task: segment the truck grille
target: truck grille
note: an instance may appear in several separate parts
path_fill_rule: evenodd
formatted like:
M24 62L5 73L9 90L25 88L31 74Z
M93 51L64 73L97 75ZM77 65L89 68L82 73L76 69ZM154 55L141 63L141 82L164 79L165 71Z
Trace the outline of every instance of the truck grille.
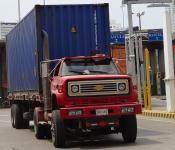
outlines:
M109 95L124 95L129 94L129 83L128 79L118 79L114 80L103 80L79 81L74 81L68 82L68 95L71 96L75 96L73 97L80 96L92 96ZM126 86L124 90L120 90L119 88L119 84L124 84Z
M117 84L115 83L107 83L103 84L81 84L80 87L80 92L82 93L95 92L99 91L97 92L112 92L117 90Z

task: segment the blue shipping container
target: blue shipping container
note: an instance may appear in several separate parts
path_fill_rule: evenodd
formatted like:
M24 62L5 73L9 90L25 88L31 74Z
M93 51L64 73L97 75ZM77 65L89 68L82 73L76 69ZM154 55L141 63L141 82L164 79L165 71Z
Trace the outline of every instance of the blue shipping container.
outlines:
M56 5L43 6L37 5L7 36L7 54L8 74L9 92L30 91L40 91L39 63L43 58L43 48L42 29L48 33L49 41L49 47L50 59L55 59L65 57L81 55L89 55L95 50L100 52L98 53L103 53L108 54L110 50L110 39L109 16L109 11L108 4L85 4L80 5Z

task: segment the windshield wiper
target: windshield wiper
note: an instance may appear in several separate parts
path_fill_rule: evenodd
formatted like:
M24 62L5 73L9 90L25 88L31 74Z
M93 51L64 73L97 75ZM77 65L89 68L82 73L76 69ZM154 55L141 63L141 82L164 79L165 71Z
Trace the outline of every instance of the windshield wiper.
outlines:
M97 71L89 70L89 72L98 73L109 74L108 72L101 71Z
M69 72L78 73L79 74L83 74L83 72L74 70L69 70Z
M77 73L80 74L84 75L89 74L88 72L84 71L83 72L74 70L70 70L69 72ZM108 72L100 71L87 70L90 72L97 73L106 74L110 74Z

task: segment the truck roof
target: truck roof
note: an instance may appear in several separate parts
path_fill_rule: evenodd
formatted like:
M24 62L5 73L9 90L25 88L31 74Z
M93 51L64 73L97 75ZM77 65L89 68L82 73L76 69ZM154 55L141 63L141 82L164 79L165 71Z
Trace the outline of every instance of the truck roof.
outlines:
M96 58L100 58L98 59L102 58L106 59L105 58L111 59L112 57L108 55L102 54L96 54L98 55L90 56L83 56L69 57L64 57L63 60L68 60L69 58L69 60L73 59L71 60L76 59L85 59Z

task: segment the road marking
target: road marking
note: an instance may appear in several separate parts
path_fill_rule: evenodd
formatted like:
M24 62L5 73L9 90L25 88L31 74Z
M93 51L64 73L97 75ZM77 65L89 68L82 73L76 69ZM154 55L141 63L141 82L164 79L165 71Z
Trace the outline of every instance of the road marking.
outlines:
M0 120L0 123L10 123L10 121Z
M0 117L8 117L10 115L0 115Z

